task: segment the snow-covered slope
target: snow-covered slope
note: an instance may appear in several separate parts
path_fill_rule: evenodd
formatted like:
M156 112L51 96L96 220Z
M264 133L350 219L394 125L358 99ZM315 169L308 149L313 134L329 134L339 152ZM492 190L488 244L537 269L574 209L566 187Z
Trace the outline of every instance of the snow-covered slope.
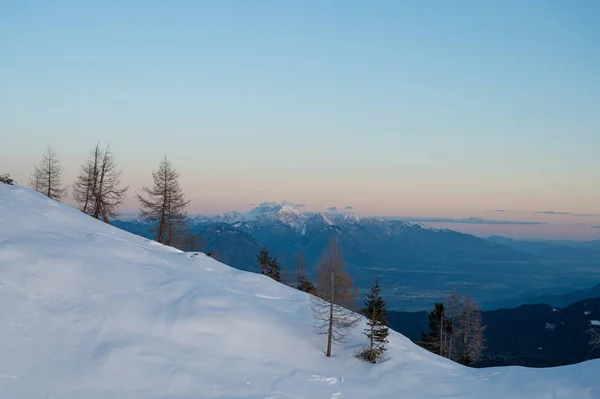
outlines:
M238 271L201 254L183 253L95 221L72 208L24 188L0 185L0 398L189 398L256 399L319 398L459 398L463 399L522 398L600 398L600 362L595 361L573 366L550 369L507 368L478 370L466 368L428 353L397 333L391 334L387 360L377 365L364 364L353 356L364 341L359 328L348 344L334 347L334 358L324 357L325 338L313 335L308 295L276 283L261 275Z

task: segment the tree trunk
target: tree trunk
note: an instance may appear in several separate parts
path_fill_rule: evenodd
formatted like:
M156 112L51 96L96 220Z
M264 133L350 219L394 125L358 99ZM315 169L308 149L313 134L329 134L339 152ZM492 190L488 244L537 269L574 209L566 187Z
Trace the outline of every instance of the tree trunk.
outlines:
M333 268L332 270L333 265L330 265L331 288L330 303L329 325L328 330L328 337L327 352L326 356L331 358L332 344L333 328L334 306L334 281Z
M369 361L372 361L374 358L373 348L374 342L374 337L375 323L376 317L375 313L375 309L373 310L372 321L371 329L370 342Z
M51 193L51 155L49 155L48 160L49 158L48 165L48 182L47 197L52 198L50 197Z
M443 342L444 332L444 314L445 313L441 312L440 321L440 341L439 346L440 344L439 355L442 356L443 356L444 341Z

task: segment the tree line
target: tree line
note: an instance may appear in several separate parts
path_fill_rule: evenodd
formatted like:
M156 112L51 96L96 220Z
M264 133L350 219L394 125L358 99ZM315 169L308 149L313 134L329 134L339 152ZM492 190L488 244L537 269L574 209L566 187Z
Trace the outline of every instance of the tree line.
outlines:
M444 298L444 302L435 302L433 311L429 315L429 325L430 331L422 334L422 338L419 344L424 348L438 355L468 366L481 359L486 346L484 332L486 328L482 321L480 307L468 296L462 296L454 290Z
M327 357L332 357L333 343L344 343L364 315L367 320L367 327L364 331L368 344L357 353L358 357L375 364L383 355L386 350L388 332L387 305L381 294L381 287L376 279L370 293L365 299L362 307L357 305L358 289L354 288L352 280L348 272L337 240L333 239L324 253L316 269L317 275L314 285L305 274L306 263L301 250L298 254L295 277L295 281L283 281L281 269L276 257L269 256L267 248L263 246L257 257L261 273L277 281L291 286L301 291L311 294L311 309L315 323L315 334L327 335L327 343L325 353Z
M357 305L358 289L354 288L337 240L333 238L318 264L314 284L306 275L306 262L301 251L297 255L295 282L285 282L278 258L270 256L264 245L257 257L261 273L280 283L285 283L311 295L311 309L315 322L315 333L327 336L326 357L332 357L332 343L344 343L363 315L367 320L365 334L368 344L357 353L357 357L373 363L380 359L386 350L388 331L387 305L381 294L381 287L377 278L361 306ZM454 291L445 299L447 303L436 303L429 317L431 331L423 335L420 345L438 355L469 365L480 358L485 346L480 310L470 297L462 297ZM135 193L139 204L140 219L150 222L156 242L186 250L194 250L199 238L190 233L187 227L187 202L178 182L179 175L166 156L152 172L153 183L151 187L144 186L141 193ZM79 208L83 213L107 223L118 214L118 208L123 202L129 188L121 183L121 171L117 169L110 147L101 148L98 142L81 165L79 172L72 186L72 195ZM63 186L62 179L63 170L58 157L51 148L47 147L39 163L35 165L29 183L32 188L54 200L60 201L68 192L68 186ZM0 184L15 184L9 175L0 175Z
M139 205L139 219L150 222L155 240L161 243L188 250L197 249L199 237L192 235L186 227L187 217L186 208L188 204L178 182L179 175L166 156L159 164L157 169L152 171L153 185L149 187L144 186L141 193L135 195ZM118 169L109 145L102 149L98 142L81 165L78 173L71 187L72 198L83 213L108 223L118 215L118 208L123 202L129 188L120 181L122 171ZM69 186L63 184L63 168L59 158L51 147L46 147L39 162L35 165L29 179L29 186L35 190L56 201L61 201L68 194ZM7 173L0 176L0 184L16 184Z
M305 274L306 263L301 252L298 254L295 281L284 281L277 258L269 255L267 247L263 247L257 257L261 273L277 281L311 294L311 308L315 322L315 333L327 336L326 356L332 356L332 343L344 343L361 319L361 314L365 317L367 327L363 333L367 338L368 344L357 353L357 357L376 364L386 350L388 332L387 305L381 293L381 286L377 278L365 298L362 308L356 305L358 290L354 287L337 241L333 239L316 267L316 279L314 285ZM423 333L419 345L433 353L468 366L481 359L486 347L484 333L486 327L481 320L481 308L468 296L462 296L454 290L444 298L443 302L436 302L429 316L429 332Z

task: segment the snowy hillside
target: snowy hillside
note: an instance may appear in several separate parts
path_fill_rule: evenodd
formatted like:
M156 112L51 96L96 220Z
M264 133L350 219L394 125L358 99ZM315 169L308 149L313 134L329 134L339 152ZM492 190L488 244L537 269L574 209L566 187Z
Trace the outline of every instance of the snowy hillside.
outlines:
M427 353L399 334L391 334L387 361L376 365L365 364L352 356L364 341L359 328L346 347L335 346L333 359L324 357L325 338L313 335L308 295L276 283L261 275L238 271L200 254L184 253L117 229L94 220L69 207L24 188L0 185L0 398L187 398L257 399L318 398L452 398L471 399L600 398L600 362L594 361L572 366L550 369L509 368L476 370L463 367Z

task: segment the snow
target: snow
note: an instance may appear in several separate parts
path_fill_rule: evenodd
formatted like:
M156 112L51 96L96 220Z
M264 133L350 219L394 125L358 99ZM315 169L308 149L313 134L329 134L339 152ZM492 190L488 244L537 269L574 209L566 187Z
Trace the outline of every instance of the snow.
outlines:
M273 202L265 202L254 208L245 215L245 220L252 221L256 221L264 223L268 223L274 220L278 220L278 221L288 225L295 229L301 229L308 217L296 208L290 205L284 205Z
M600 326L600 321L596 320L592 320L591 319L590 324L596 326Z
M240 222L245 222L246 218L242 213L235 211L232 211L214 216L209 219L212 222L220 222L230 224L232 224Z
M289 205L283 205L275 214L276 219L297 229L303 227L304 223L308 217L298 210Z
M354 212L348 211L342 211L337 210L329 212L328 211L327 216L331 219L340 222L346 222L359 223L362 218L360 215Z
M117 229L86 216L71 207L50 200L23 187L0 185L0 398L67 398L245 399L336 398L486 399L600 398L600 360L546 370L517 367L478 369L466 368L421 349L400 334L392 333L386 359L376 366L359 361L353 356L365 341L360 326L345 346L335 345L333 358L324 357L325 338L314 335L308 295L277 283L264 276L236 270L200 253L185 253Z

